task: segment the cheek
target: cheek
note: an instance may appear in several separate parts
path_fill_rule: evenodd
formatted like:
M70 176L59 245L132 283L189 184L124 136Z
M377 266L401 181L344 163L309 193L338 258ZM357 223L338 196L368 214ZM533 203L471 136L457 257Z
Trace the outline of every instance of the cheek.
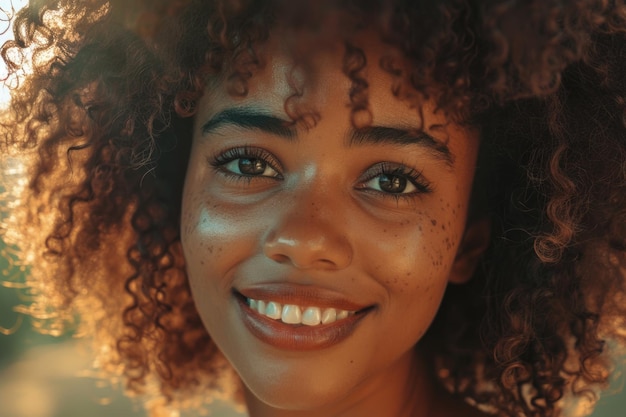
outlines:
M445 275L447 279L453 265L461 238L465 228L465 206L457 202L451 203L440 199L440 204L438 208L429 212L424 224L424 235L422 249L425 254L428 254L428 266L434 270Z
M415 212L413 216L383 227L376 231L369 230L369 242L375 234L378 244L369 247L368 262L371 273L385 290L387 306L380 310L388 313L390 326L387 330L389 339L395 337L398 343L407 346L415 344L427 330L437 312L447 285L465 223L463 211L464 204L440 202L434 207Z
M401 220L395 223L388 223L374 231L371 227L359 239L376 243L370 246L365 257L374 271L376 276L380 276L385 286L393 287L402 294L406 290L420 290L424 283L434 280L446 282L453 263L459 242L464 226L463 216L456 217L456 210L436 208L432 210L416 211L413 216Z
M203 186L204 182L197 182L192 179L186 182L183 198L181 225L181 239L189 277L192 288L201 288L203 292L221 291L230 288L228 272L241 256L242 253L248 253L256 246L258 231L258 227L239 214L235 217L233 209L211 197L209 190Z
M235 210L227 204L220 202L212 195L205 181L192 182L188 180L184 190L181 218L181 239L190 287L197 310L208 332L221 349L230 345L236 336L232 333L232 325L237 319L234 315L231 292L236 275L237 266L244 260L248 258L258 245L258 225L247 220L248 217L241 213L234 214Z

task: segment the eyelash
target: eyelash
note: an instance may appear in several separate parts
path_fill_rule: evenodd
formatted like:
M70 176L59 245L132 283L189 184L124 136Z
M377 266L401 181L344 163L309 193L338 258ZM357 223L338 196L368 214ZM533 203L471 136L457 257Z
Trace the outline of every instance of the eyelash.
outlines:
M241 180L249 182L254 178L277 179L282 179L282 167L278 160L270 153L261 148L249 146L231 148L209 158L208 162L216 171L230 179L235 180ZM225 168L226 165L238 159L258 159L265 163L272 169L278 173L277 177L258 176L250 175L243 175L232 172Z
M414 169L402 164L387 162L381 162L368 169L364 174L366 179L360 182L363 184L383 175L394 177L400 177L405 179L415 187L416 191L408 193L391 193L360 187L364 191L380 194L386 197L392 197L397 199L408 198L413 198L418 195L425 194L429 194L433 192L433 185L423 176L422 172Z
M385 197L391 197L397 200L404 199L412 199L419 195L433 193L433 188L431 183L426 180L421 172L402 164L387 162L381 162L367 169L363 175L365 179L359 181L359 185L356 188L363 191L376 194ZM278 160L269 152L261 148L250 146L242 146L228 149L209 158L208 163L217 171L221 174L232 180L249 182L253 179L267 179L271 180L282 179L282 166ZM255 159L263 161L270 168L276 172L278 176L272 177L257 175L245 175L236 173L225 168L228 164L239 159ZM404 178L416 188L416 191L408 193L391 193L373 189L363 185L383 175Z

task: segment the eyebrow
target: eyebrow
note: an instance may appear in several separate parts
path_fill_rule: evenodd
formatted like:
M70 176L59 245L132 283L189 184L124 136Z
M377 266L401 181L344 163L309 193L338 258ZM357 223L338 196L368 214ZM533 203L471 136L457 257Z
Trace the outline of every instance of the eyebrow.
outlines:
M423 146L433 153L434 156L445 161L451 167L454 163L454 158L447 145L427 133L420 130L405 129L392 127L378 126L372 126L361 128L353 131L349 138L349 146L368 144L375 144L416 145Z
M348 146L356 146L366 144L418 145L430 150L435 157L444 161L451 167L454 163L454 158L446 144L423 131L419 130L380 126L371 126L352 130L348 138ZM294 123L266 113L254 108L238 107L224 109L205 123L201 128L203 136L211 133L223 126L229 125L251 130L258 130L290 140L297 139L297 129Z
M282 137L288 139L295 139L297 132L295 125L291 122L269 114L265 114L258 110L247 108L228 108L220 112L205 123L202 127L202 134L206 135L211 133L223 126L230 125L250 130L257 130Z

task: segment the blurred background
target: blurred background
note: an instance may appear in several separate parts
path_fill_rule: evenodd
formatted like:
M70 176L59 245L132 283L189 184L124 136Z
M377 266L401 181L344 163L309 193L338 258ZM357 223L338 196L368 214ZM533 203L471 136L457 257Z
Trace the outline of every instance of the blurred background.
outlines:
M30 321L14 311L14 307L24 303L16 290L0 286L0 334L0 351L0 417L120 417L147 416L140 404L126 397L121 393L121 389L96 378L91 366L91 361L87 346L69 336L55 337L42 335L32 330ZM217 402L211 405L210 415L220 417L243 417L226 404ZM5 271L7 264L6 258L0 258L0 270ZM0 242L0 253L6 249ZM191 417L191 414L180 414L181 417ZM178 413L164 417L179 417Z
M97 379L92 372L88 349L70 336L56 337L42 335L32 330L31 323L14 309L25 302L15 289L6 287L7 276L0 276L0 417L107 417L112 416L129 417L146 415L139 404L122 395L120 387L113 387ZM616 382L615 386L603 396L593 416L598 417L626 417L626 393L621 392L620 382ZM10 18L11 12L24 6L28 0L0 0L0 44L11 37ZM242 417L227 404L215 403L209 415L221 417ZM10 254L0 240L0 271L6 271ZM0 83L0 111L8 100L9 90ZM6 77L6 71L4 65L0 62L0 81ZM179 417L192 417L183 414Z

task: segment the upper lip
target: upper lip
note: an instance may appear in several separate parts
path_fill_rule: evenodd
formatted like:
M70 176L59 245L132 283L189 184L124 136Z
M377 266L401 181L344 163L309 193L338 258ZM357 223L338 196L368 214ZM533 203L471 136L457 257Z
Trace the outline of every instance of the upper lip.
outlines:
M235 289L236 292L247 298L258 300L273 301L283 304L287 304L298 305L304 307L312 306L324 308L332 308L340 310L355 311L359 311L372 306L373 304L362 303L352 300L333 290L309 285L301 285L290 283L268 283L266 284L257 284L250 287L239 289Z

